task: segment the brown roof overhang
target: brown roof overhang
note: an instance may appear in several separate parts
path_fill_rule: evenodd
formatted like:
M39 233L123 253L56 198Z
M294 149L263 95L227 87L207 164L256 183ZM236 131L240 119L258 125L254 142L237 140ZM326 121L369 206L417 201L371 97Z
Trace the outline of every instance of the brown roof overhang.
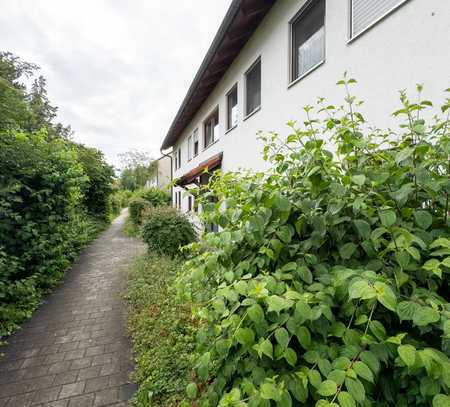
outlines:
M199 165L178 179L175 183L178 187L179 186L183 187L187 185L197 183L197 179L204 173L208 171L212 171L221 167L222 160L223 156L223 152L220 152L199 164Z
M211 45L174 119L161 147L162 150L172 147L176 142L203 103L211 93L254 32L273 5L277 0L233 0Z

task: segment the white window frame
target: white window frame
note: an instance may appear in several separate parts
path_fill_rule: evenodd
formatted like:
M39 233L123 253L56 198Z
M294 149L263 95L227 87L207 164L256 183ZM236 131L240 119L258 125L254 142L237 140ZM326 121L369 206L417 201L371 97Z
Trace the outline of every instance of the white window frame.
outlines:
M288 74L288 88L296 84L326 62L326 40L327 36L326 27L326 19L327 3L325 0L324 25L324 45L323 59L315 65L305 72L301 74L298 78L294 79L294 68L293 31L294 25L297 21L308 9L316 0L308 0L294 16L289 22L289 52L288 59L289 57Z
M348 24L348 38L349 38L347 42L348 44L352 42L368 31L395 11L410 0L401 0L398 4L394 6L376 19L356 35L353 35L353 17L352 13L353 9L353 0L348 0L348 17L349 15Z
M199 155L200 149L200 144L199 133L199 129L197 128L195 129L194 130L192 135L193 139L193 156L194 158ZM197 141L197 152L195 152L195 144Z
M192 133L191 135L189 135L187 140L188 154L188 161L191 161L193 157L193 147L192 143L193 139Z
M216 139L214 132L214 127L211 128L211 140L208 145L207 143L206 145L206 125L210 122L212 117L216 115L217 115L217 124L218 125L220 130L220 115L219 106L216 106L211 112L205 119L203 122L203 141L204 147L203 145L203 150L205 150L208 148L216 142L217 142L218 138Z
M258 57L245 72L244 75L244 103L243 108L245 116L244 115L244 120L245 120L252 116L260 110L261 110L262 104L262 60L261 56L258 56ZM254 108L252 112L247 112L247 77L249 73L259 62L260 65L261 75L260 82L260 103L258 107Z
M232 130L238 126L239 116L239 92L238 83L235 83L231 88L226 94L226 132L228 132ZM229 98L232 92L236 91L236 106L238 110L237 114L238 116L235 124L230 123L230 111Z

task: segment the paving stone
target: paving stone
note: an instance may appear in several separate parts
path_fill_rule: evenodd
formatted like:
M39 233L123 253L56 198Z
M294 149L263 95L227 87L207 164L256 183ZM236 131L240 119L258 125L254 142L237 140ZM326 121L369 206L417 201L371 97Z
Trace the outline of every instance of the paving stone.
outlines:
M71 368L71 370L78 370L84 368L90 367L92 360L91 358L80 358L82 359L77 359L72 361Z
M126 336L126 312L121 296L125 282L124 268L131 262L135 255L146 251L142 243L124 236L121 231L126 215L122 214L103 234L86 249L65 276L59 286L45 298L42 305L20 330L7 339L8 343L0 348L0 376L0 407L76 407L109 406L124 407L135 390L135 386L128 383L129 374L133 368L130 343Z
M68 406L69 407L90 407L93 405L94 399L94 394L87 394L85 395L77 396L70 399Z
M91 367L83 369L80 370L78 376L78 380L83 380L100 376L100 374L101 366L95 366Z
M57 375L56 376L54 380L53 385L59 385L72 383L76 381L79 372L77 371L70 371L72 372L67 372L61 373Z
M119 390L116 388L110 388L108 389L102 390L95 393L95 397L94 404L95 407L106 406L121 401L119 397Z
M86 356L92 356L99 355L105 353L105 347L102 345L98 345L100 346L95 346L87 348L86 351Z
M85 391L87 393L93 392L104 389L110 386L110 381L108 376L104 376L102 377L98 377L91 379L86 380L86 384Z
M36 393L34 392L29 392L31 393L27 393L18 395L11 397L5 407L29 407L32 403ZM1 407L1 402L0 405Z
M82 382L77 382L69 384L63 385L60 393L59 398L62 399L82 394L84 391L85 385L85 381L80 381Z
M59 400L48 403L45 404L45 407L67 407L69 402L69 399L64 399L66 400Z
M38 390L33 400L33 404L46 403L56 400L61 390L61 386L58 386L54 387Z

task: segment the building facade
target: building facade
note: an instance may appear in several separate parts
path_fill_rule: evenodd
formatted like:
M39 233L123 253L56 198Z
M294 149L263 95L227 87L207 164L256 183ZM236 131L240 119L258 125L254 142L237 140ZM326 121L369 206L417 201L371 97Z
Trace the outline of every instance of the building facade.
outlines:
M172 178L171 171L172 160L170 156L163 156L156 160L155 161L155 170L152 177L146 182L146 187L153 187L161 189L165 189L168 188Z
M214 40L162 145L163 149L172 149L173 175L180 185L173 188L173 203L185 213L193 209L192 199L186 191L190 185L201 182L202 173L206 167L210 169L220 168L225 171L247 168L263 171L267 165L262 158L262 145L257 136L258 131L274 131L280 134L288 134L287 121L303 118L301 108L316 101L317 97L322 96L333 103L343 103L343 91L336 83L346 71L359 82L354 91L365 103L362 110L368 121L382 127L396 126L391 113L398 108L398 90L405 89L414 94L416 83L424 83L424 97L438 103L444 100L444 91L449 85L450 62L449 49L450 27L450 1L438 0L234 0Z

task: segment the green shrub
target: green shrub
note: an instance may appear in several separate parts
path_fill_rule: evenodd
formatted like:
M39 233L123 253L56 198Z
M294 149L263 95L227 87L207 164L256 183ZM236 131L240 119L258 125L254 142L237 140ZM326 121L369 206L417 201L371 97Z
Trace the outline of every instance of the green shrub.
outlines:
M192 223L182 214L173 208L169 207L160 207L158 208L152 208L147 211L142 228L142 236L149 249L149 251L174 257L181 252L179 248L193 242L196 238L196 234Z
M179 262L168 257L149 254L138 258L131 269L125 298L128 304L128 327L133 343L133 347L136 363L136 367L133 378L139 385L139 389L135 397L135 404L140 407L152 406L157 407L169 407L177 405L183 397L184 389L189 380L189 374L194 343L193 337L195 332L190 315L190 308L185 304L180 304L176 298L176 292L173 286L177 274L181 266Z
M272 163L272 170L265 174L228 174L215 178L203 193L204 218L223 227L219 233L204 235L201 241L192 245L193 258L188 262L179 284L181 294L194 300L202 327L197 336L196 381L187 387L188 396L199 406L342 406L450 406L448 394L450 383L450 307L449 303L450 241L449 205L450 183L449 99L430 125L423 117L432 117L427 110L432 104L428 100L409 101L402 92L402 107L393 115L406 118L399 132L372 130L358 111L359 103L347 91L354 80L339 81L347 90L345 105L337 108L320 99L317 108L306 106L304 128L290 122L292 132L285 140L273 133L265 137L264 157ZM335 154L327 149L327 141L333 141ZM212 197L218 199L216 204L209 203Z
M72 143L60 138L49 138L45 130L35 134L17 133L0 133L0 336L10 333L19 323L29 316L38 303L43 292L54 285L82 247L93 237L103 224L99 221L92 219L83 203L83 194L89 181L78 159L77 151Z
M110 194L109 199L109 205L110 211L112 216L115 217L119 215L122 209L128 207L130 197L132 196L132 192L125 190L115 190Z
M146 200L154 207L170 205L170 195L167 191L156 188L144 188L146 189L141 189L135 192L135 196L142 198Z
M87 182L82 190L83 196L83 204L91 216L99 217L105 220L109 219L111 208L111 203L110 196L112 192L112 184L114 172L113 168L105 162L104 157L102 152L94 148L90 148L79 144L73 144L77 152L77 160L82 166L84 174L88 177Z
M139 226L142 224L143 212L151 207L150 203L146 200L142 198L138 197L134 197L136 198L132 198L129 202L129 214L132 221L134 225Z

